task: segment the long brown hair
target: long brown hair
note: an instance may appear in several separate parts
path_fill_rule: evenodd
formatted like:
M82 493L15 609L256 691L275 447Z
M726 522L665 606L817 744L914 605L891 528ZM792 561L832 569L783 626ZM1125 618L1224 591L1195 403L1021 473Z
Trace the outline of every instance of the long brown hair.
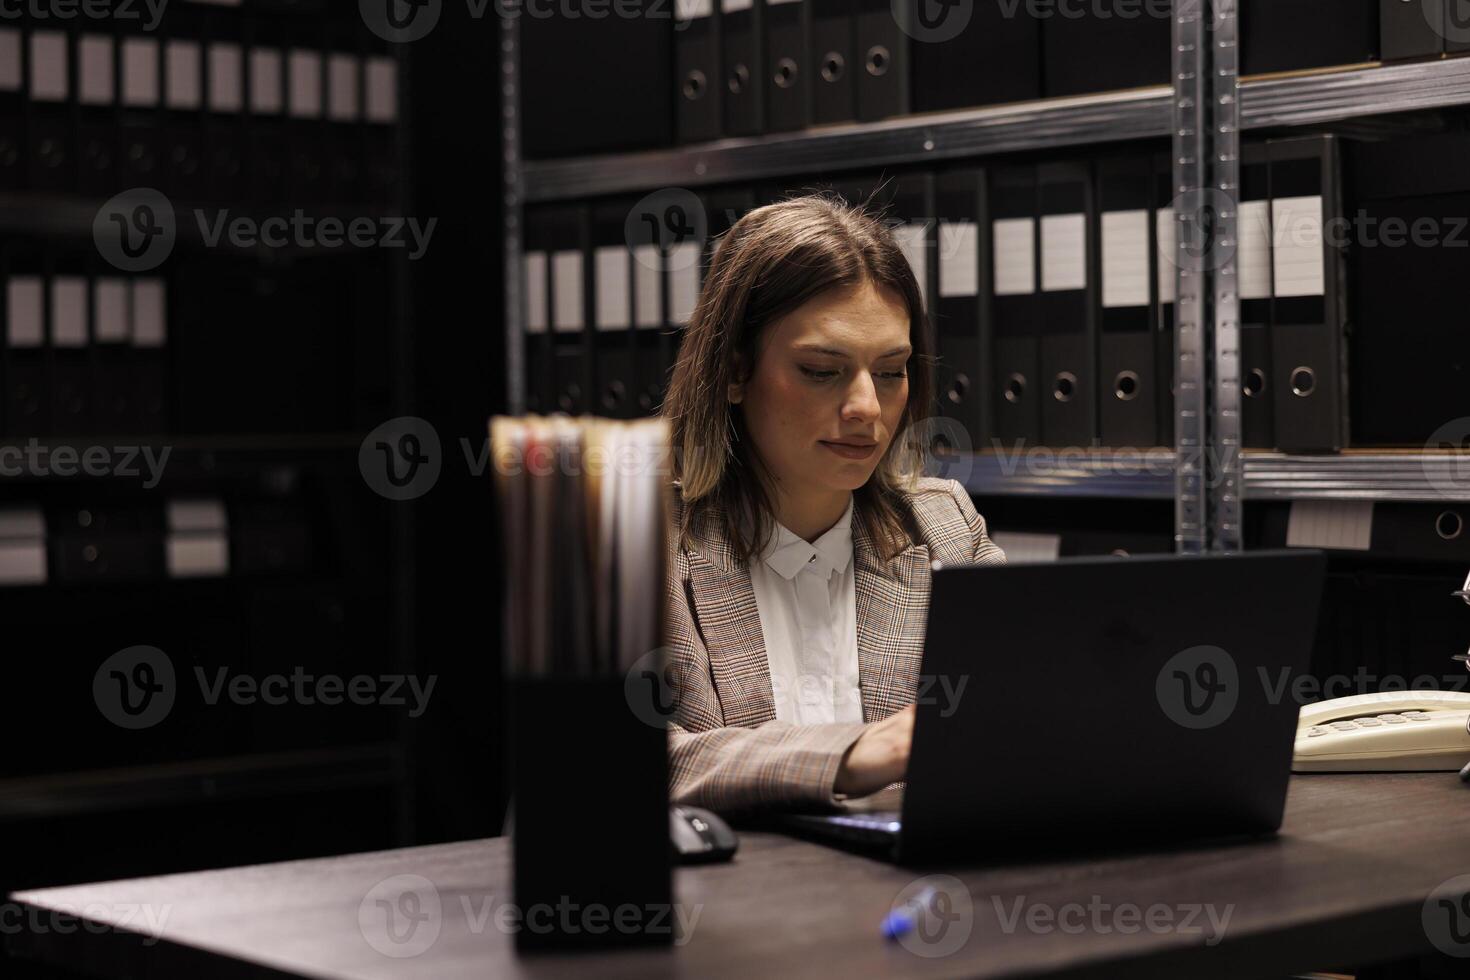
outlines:
M900 496L920 476L922 446L907 437L915 423L930 417L933 349L919 285L905 257L879 215L826 194L806 194L752 210L733 225L718 243L700 296L684 336L661 414L671 421L674 477L679 481L684 506L679 538L682 547L692 547L692 534L710 522L721 531L738 559L747 563L767 539L773 523L769 475L751 452L742 407L728 402L729 385L747 381L757 361L759 340L767 326L826 290L870 283L897 296L909 314L911 347L907 406L888 449L867 484L855 491L854 518L887 559L912 542Z

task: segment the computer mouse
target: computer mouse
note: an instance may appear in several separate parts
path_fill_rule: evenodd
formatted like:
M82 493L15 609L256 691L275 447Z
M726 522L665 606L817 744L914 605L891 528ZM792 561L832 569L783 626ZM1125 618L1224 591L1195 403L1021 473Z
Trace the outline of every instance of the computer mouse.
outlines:
M682 864L710 863L731 860L738 847L738 839L724 820L708 810L690 806L676 805L670 807L670 827L671 841L677 861Z

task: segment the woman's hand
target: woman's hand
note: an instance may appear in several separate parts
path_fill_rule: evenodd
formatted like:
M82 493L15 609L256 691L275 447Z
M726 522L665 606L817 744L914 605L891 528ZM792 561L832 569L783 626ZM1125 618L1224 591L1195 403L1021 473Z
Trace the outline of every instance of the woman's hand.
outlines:
M835 793L851 796L861 796L873 793L890 784L904 779L908 765L916 708L911 705L883 720L870 724L845 755L837 774L834 786Z

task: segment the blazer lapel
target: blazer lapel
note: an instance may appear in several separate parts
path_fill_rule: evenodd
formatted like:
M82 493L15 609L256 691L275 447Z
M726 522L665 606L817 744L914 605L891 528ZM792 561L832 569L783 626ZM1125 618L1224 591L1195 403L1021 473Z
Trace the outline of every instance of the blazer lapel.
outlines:
M705 640L716 690L720 697L722 716L726 725L748 727L776 719L770 674L759 613L747 565L737 561L724 541L702 538L697 551L690 553L690 585L697 624Z
M921 668L929 593L929 547L925 544L913 544L885 563L879 556L875 543L854 521L854 557L856 604L856 632L859 661L859 680L866 722L877 721L913 702Z

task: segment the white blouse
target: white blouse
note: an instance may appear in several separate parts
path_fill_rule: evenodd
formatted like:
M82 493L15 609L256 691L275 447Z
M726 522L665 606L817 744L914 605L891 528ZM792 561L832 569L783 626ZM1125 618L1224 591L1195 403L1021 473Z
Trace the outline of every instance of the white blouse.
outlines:
M859 683L852 534L853 500L836 524L811 544L778 523L760 556L750 562L750 576L762 626L777 720L802 725L864 721Z

